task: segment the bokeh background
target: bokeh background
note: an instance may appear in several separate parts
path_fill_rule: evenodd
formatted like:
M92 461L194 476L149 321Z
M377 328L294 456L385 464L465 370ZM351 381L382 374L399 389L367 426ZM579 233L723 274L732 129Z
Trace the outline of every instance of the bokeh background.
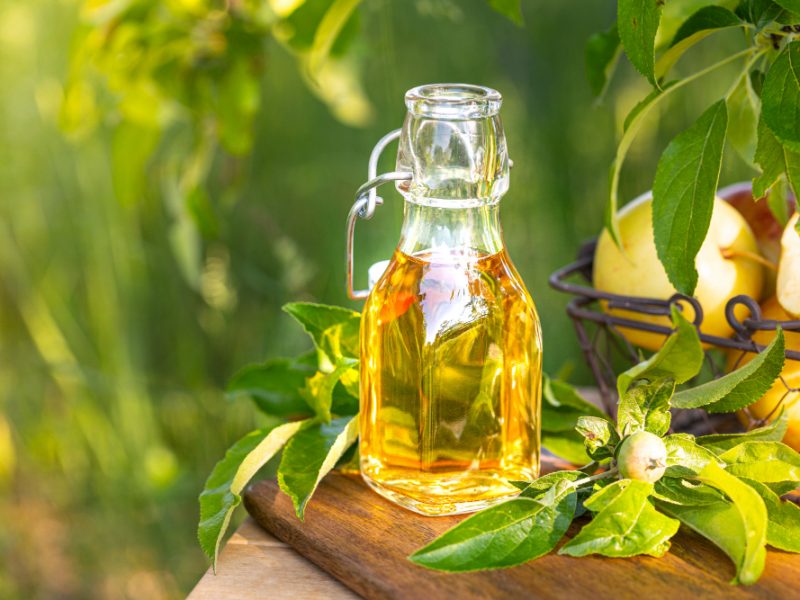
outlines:
M595 101L584 78L583 47L588 36L614 22L614 0L524 0L521 27L490 7L485 0L362 0L322 57L313 42L330 0L26 0L0 0L0 598L179 598L189 591L208 565L196 543L197 497L205 478L226 447L259 423L247 401L229 402L222 392L227 378L243 364L303 350L308 341L279 309L284 302L302 299L359 307L344 298L344 221L356 188L366 179L367 158L375 140L402 123L404 90L425 82L454 81L489 85L504 94L503 116L515 169L501 212L509 251L539 306L544 329L548 372L574 368L573 381L588 381L564 308L565 299L547 288L547 274L573 257L580 243L600 231L610 161L626 112L648 92L647 84L622 63L605 101ZM665 143L729 84L726 70L676 96L648 125L633 147L623 174L622 198L627 201L650 187L657 158ZM358 272L363 282L368 264L390 256L402 219L402 198L387 188L377 217L358 226ZM683 72L724 53L737 39L723 35L693 51ZM724 165L723 184L751 176L745 165L731 156ZM695 1L674 0L667 11L689 13Z

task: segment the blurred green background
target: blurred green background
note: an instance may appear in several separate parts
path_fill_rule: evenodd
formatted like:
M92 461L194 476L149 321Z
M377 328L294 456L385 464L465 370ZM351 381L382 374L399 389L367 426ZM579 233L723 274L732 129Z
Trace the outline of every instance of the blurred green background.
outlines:
M501 215L509 251L539 306L544 328L548 372L573 363L576 381L588 381L564 308L565 298L547 289L547 274L573 257L580 242L599 232L613 148L627 110L648 91L646 83L623 63L606 101L596 104L584 79L583 44L591 33L610 26L616 9L612 0L525 0L523 27L492 10L484 0L363 0L330 45L331 56L314 57L315 28L332 1L92 0L1 0L0 11L0 598L176 598L188 592L207 566L195 540L198 495L205 477L228 445L258 424L249 404L227 402L222 392L226 379L243 364L305 349L305 336L278 308L287 301L302 299L359 307L344 298L344 221L356 188L366 179L367 158L375 140L403 122L403 92L420 83L446 81L478 83L500 89L505 99L502 113L515 166ZM678 96L637 140L622 177L624 201L649 188L660 149L728 84L724 72ZM358 271L363 283L369 263L388 257L397 239L402 213L400 196L386 189L386 206L358 228ZM704 61L736 41L723 37L694 51L693 60ZM723 184L750 175L733 157L723 176ZM676 0L674 10L689 10L694 1Z

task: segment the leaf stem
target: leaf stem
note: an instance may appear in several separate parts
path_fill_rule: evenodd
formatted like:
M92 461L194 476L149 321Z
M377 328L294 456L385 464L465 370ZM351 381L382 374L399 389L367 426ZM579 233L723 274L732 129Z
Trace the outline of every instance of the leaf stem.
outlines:
M591 483L595 481L600 480L614 476L618 474L618 470L615 466L613 468L598 474L575 481L573 484L576 488L586 484Z
M637 134L642 122L652 109L664 99L677 90L725 65L756 52L761 52L756 48L752 46L717 62L670 85L664 85L661 93L655 96L649 104L644 105L627 126L619 143L611 169L611 175L609 201L606 213L606 225L615 242L619 243L619 235L616 217L618 205L618 194L619 178L623 162L632 143Z
M733 82L723 98L727 101L734 92L742 80L747 77L750 69L760 58L766 54L767 50L763 49L755 53L751 59L746 62L741 73Z

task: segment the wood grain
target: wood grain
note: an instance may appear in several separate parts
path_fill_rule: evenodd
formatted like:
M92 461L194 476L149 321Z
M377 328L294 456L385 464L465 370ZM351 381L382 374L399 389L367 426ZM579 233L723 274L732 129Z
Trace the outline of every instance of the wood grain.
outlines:
M435 572L414 565L405 558L464 517L424 517L397 507L368 489L359 477L331 474L321 483L306 511L305 523L296 519L290 499L280 492L275 481L262 481L250 487L245 494L245 506L258 523L354 591L369 599L431 600L442 597L463 599L492 598L558 598L579 597L592 599L663 598L732 599L763 598L800 598L800 556L770 550L764 575L757 585L746 587L729 585L734 573L733 565L722 552L699 536L682 532L675 537L671 552L663 558L637 557L626 559L611 559L600 557L571 558L553 553L533 562L511 569L454 575ZM573 525L567 536L574 536L579 526Z
M321 600L356 600L358 596L301 556L285 543L276 539L248 517L228 541L220 556L216 575L209 569L189 595L187 600L294 600L298 599Z

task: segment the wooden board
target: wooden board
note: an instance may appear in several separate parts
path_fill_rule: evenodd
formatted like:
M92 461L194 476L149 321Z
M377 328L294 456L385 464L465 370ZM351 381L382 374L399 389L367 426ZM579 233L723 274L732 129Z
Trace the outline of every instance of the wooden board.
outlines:
M579 597L592 599L659 598L734 599L757 598L783 599L800 598L800 555L769 551L765 572L758 584L748 587L729 585L734 573L733 565L721 551L694 533L681 531L673 540L671 551L664 558L638 557L620 560L597 557L571 558L554 553L521 566L509 569L457 575L434 572L412 564L405 558L465 517L424 517L398 507L368 489L359 477L331 473L320 485L306 511L305 522L300 522L295 515L290 499L279 491L276 481L263 481L250 486L244 497L246 509L267 530L359 594L370 599L433 600L439 598L475 599L496 598L562 598ZM574 536L579 527L573 525L567 536Z
M273 537L248 517L228 541L220 555L216 574L209 568L189 595L187 600L356 600L358 596L339 582L301 556L286 544Z

